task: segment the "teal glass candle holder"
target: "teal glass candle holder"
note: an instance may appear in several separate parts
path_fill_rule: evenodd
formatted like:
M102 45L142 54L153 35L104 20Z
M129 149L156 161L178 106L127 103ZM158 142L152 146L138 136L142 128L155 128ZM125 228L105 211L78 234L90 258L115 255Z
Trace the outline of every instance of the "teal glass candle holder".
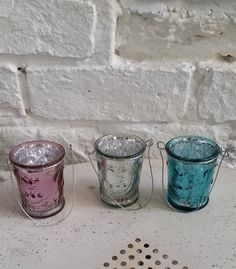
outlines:
M222 152L219 146L213 141L207 138L198 136L183 136L174 138L167 142L164 148L167 153L167 164L168 184L166 197L169 204L174 208L189 211L197 210L206 206L209 200L209 195L214 184L214 171L217 164L217 159L220 153ZM164 178L164 171L162 175ZM218 172L217 170L216 177Z

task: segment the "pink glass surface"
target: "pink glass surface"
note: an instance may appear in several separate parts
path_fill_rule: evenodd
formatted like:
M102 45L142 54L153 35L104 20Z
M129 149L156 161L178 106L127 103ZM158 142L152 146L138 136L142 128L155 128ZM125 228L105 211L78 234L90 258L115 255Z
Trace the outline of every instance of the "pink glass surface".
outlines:
M28 150L29 146L29 141L26 147L25 143L21 144L11 151L10 157L13 167L13 171L17 181L18 185L23 208L24 208L29 215L36 217L47 217L55 214L63 208L64 204L63 189L64 182L63 175L64 161L64 156L59 145L55 143L46 141L32 141L30 145L30 150ZM14 160L30 160L30 164L24 162L15 164ZM43 163L32 163L32 160L38 160L43 158ZM47 151L41 150L45 148L45 144L46 142ZM46 160L50 160L49 167ZM59 147L58 151L54 147ZM16 154L20 153L23 157ZM32 157L32 151L35 156ZM35 150L33 149L35 144Z

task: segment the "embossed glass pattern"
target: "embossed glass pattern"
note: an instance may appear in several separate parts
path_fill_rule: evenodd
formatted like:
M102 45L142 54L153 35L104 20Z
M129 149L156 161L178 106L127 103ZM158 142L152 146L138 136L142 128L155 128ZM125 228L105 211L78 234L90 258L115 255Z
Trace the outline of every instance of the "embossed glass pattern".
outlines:
M166 144L166 149L168 156L168 200L172 206L185 210L194 210L203 207L208 203L210 186L213 180L214 171L218 156L221 152L219 146L213 141L203 137L193 136L184 136L182 137L178 137L171 140Z
M136 136L120 134L116 134L112 135L109 135L102 137L95 142L95 148L97 159L99 180L100 182L100 196L101 200L110 205L115 206L119 205L126 206L133 204L139 197L139 189L140 175L143 159L143 154L146 148L145 142L140 138Z
M62 146L54 142L46 141L30 141L21 144L13 148L9 154L9 158L13 167L13 172L16 178L19 189L22 206L29 215L35 217L48 217L57 213L63 208L64 204L63 187L64 183L63 174L65 150Z

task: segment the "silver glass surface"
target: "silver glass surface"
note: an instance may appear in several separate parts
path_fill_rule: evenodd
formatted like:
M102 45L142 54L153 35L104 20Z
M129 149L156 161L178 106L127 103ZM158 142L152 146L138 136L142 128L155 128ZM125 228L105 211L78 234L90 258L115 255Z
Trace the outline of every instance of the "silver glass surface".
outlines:
M40 166L50 164L54 162L56 162L64 156L65 152L63 148L58 144L53 142L47 141L30 141L21 144L14 148L15 149L10 152L10 160L16 164L26 166Z
M100 184L100 198L106 203L113 206L119 206L117 205L127 206L132 204L139 198L139 189L140 175L143 159L143 154L146 148L146 143L140 138L132 135L116 134L102 137L95 142L95 148L98 166L98 173Z

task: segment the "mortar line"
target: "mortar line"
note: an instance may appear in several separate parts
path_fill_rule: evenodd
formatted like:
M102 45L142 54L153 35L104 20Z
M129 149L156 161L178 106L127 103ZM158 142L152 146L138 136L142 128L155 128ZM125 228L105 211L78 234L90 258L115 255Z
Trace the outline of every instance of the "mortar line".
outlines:
M31 114L31 107L30 96L27 81L27 74L26 67L24 66L16 68L18 69L18 78L19 88L23 105L25 113L25 116L29 114Z

